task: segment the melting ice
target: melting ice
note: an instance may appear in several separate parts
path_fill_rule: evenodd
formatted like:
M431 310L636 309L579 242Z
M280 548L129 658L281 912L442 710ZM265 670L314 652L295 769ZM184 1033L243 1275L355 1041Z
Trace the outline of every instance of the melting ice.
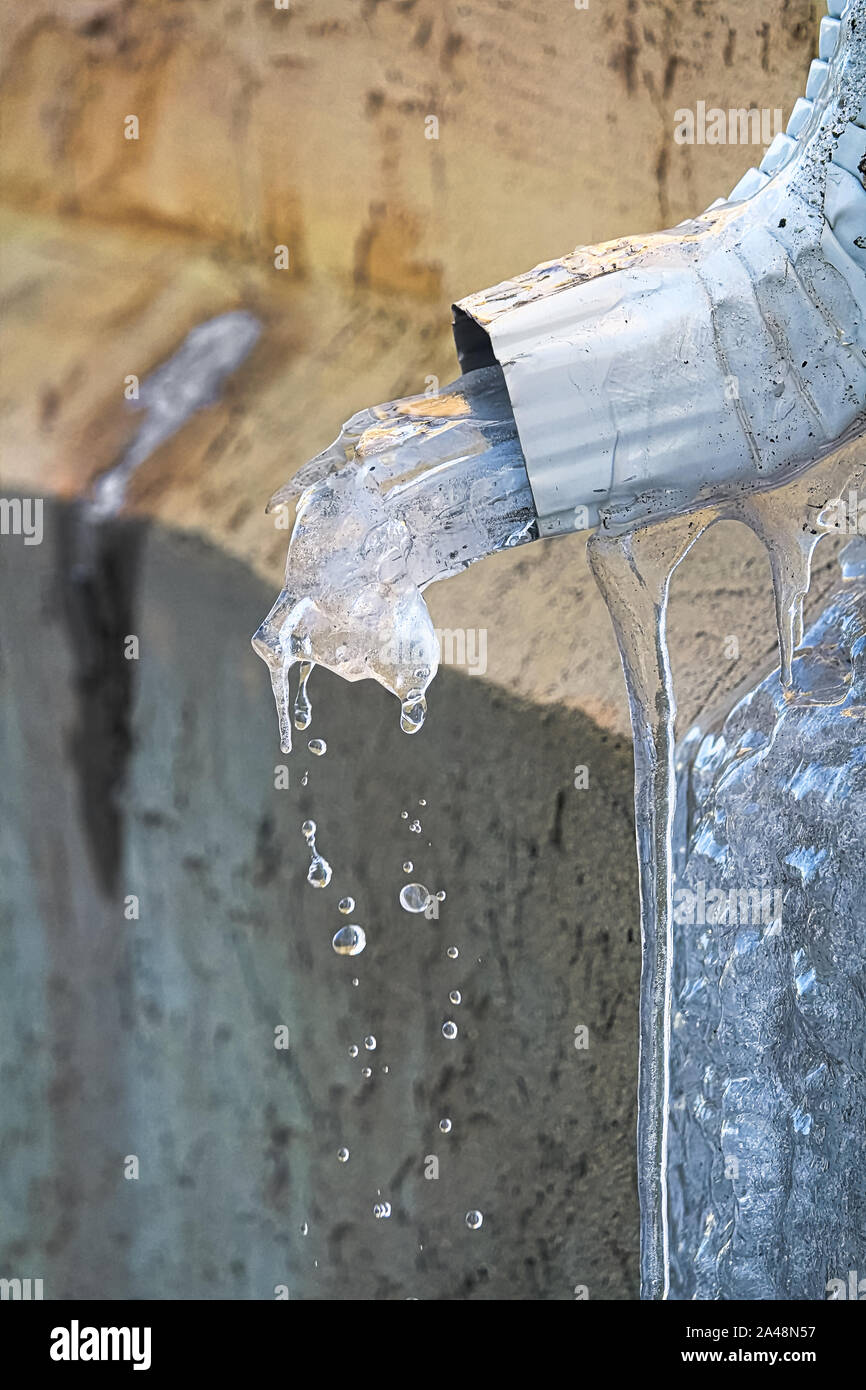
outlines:
M426 711L425 692L439 665L439 645L422 593L429 584L457 573L482 556L536 537L532 496L501 369L496 365L469 374L434 395L413 397L362 411L346 423L336 443L303 468L270 502L269 511L297 500L283 591L253 639L256 650L269 666L279 718L282 751L291 750L289 671L298 662L301 674L294 709L295 728L305 729L310 723L309 674L317 663L352 681L372 676L401 700L401 727L410 734L422 726Z

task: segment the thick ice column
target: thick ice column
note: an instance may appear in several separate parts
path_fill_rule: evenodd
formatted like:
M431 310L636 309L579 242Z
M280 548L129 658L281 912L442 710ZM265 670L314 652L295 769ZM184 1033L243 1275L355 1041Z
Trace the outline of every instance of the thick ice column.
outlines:
M669 1157L672 1298L684 1299L844 1299L866 1274L866 960L866 745L866 541L858 537L845 552L845 581L805 640L794 665L801 697L786 700L775 672L740 701L724 721L692 730L680 751L675 883Z

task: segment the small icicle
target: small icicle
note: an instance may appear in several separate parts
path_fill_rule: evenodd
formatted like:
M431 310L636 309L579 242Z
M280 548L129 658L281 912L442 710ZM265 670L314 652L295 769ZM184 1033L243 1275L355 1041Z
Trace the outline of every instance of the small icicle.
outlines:
M290 753L292 749L292 733L289 702L289 671L293 663L289 661L282 664L269 664L270 677L278 716L279 726L280 745L282 753Z
M780 660L780 680L786 694L791 691L793 684L792 668L795 651L802 641L803 627L803 603L809 589L812 555L823 531L817 528L815 515L805 524L798 509L790 511L785 499L780 499L773 493L753 496L744 510L743 518L764 543L769 557L773 587Z
M793 659L803 635L803 606L810 587L812 557L820 538L839 529L833 520L833 498L840 498L861 470L850 449L846 448L813 466L806 474L779 488L749 495L740 505L739 514L765 545L769 556L774 594L780 658L780 680L787 697L793 694Z
M312 717L312 708L308 693L308 683L315 663L308 661L301 661L298 687L294 705L294 720L295 728L299 731L305 730L309 727Z
M423 690L417 689L410 692L401 703L401 714L400 725L403 732L410 734L418 732L423 725L427 711L427 702Z

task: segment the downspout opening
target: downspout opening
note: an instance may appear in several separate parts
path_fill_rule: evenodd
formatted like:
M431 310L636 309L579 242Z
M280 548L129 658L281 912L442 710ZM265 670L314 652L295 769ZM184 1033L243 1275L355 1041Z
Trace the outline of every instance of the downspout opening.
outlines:
M452 324L458 359L463 374L496 364L497 360L488 333L478 322L457 305L452 305Z

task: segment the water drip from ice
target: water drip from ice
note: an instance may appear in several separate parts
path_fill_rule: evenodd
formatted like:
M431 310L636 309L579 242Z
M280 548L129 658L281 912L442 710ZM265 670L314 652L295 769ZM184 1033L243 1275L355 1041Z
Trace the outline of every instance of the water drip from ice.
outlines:
M422 593L429 584L457 573L481 557L536 537L534 505L501 368L493 365L469 374L432 396L414 397L360 412L345 425L338 441L304 468L270 501L270 511L297 502L282 593L252 641L270 669L283 752L291 751L289 671L296 662L301 668L294 708L295 728L305 729L311 720L307 685L313 665L322 665L351 681L372 677L399 697L403 732L417 733L426 716L425 692L439 665L439 644Z

